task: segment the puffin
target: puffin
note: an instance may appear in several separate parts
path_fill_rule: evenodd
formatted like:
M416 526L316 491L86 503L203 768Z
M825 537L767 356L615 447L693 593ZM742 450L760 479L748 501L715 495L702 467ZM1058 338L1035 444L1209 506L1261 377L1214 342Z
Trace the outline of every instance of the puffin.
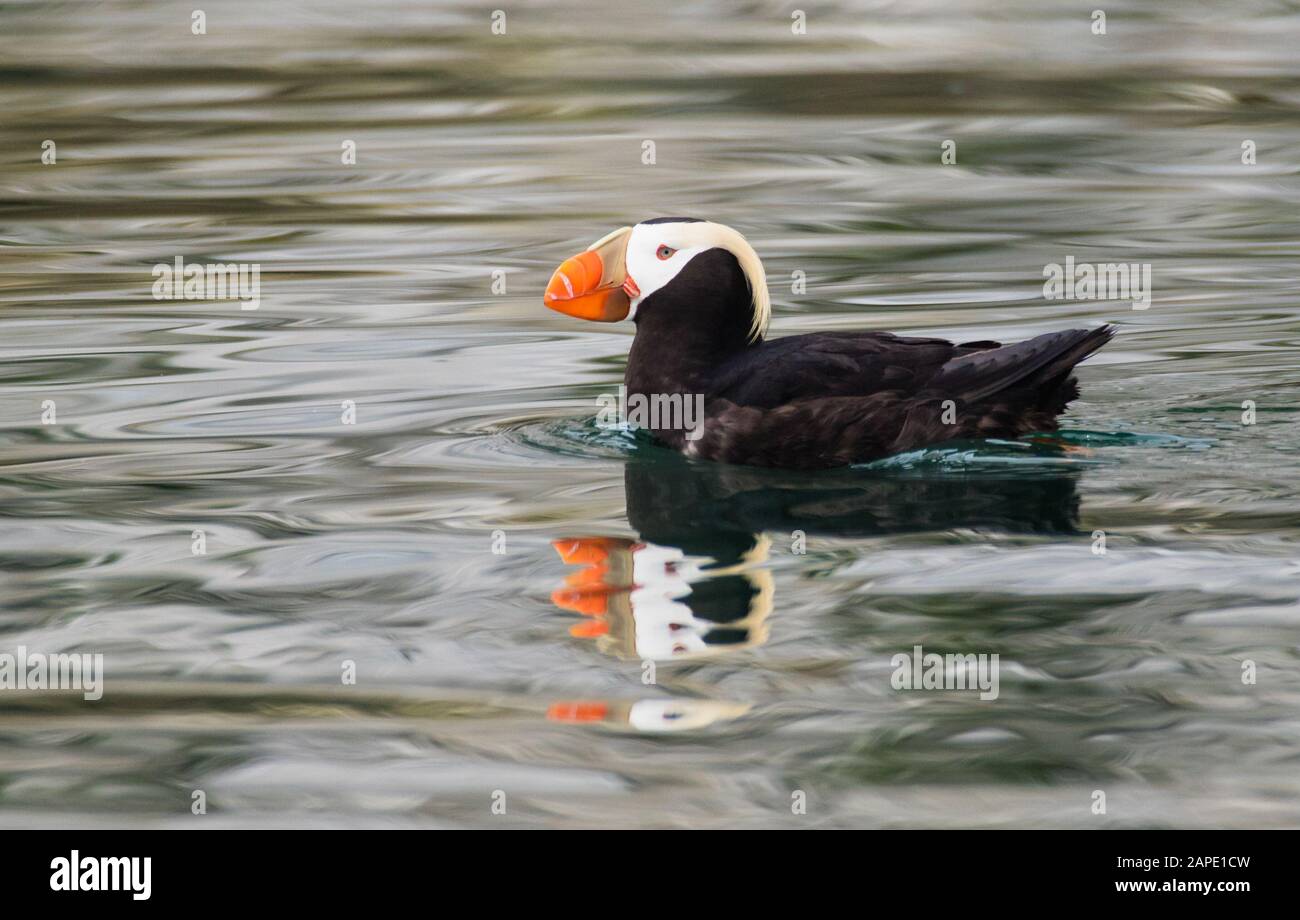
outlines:
M689 217L658 217L612 231L556 268L544 292L544 306L569 316L597 322L633 321L636 328L624 375L627 403L660 407L644 426L657 441L694 459L795 470L816 470L850 466L958 439L1013 439L1059 430L1058 417L1079 393L1074 367L1113 338L1113 325L1050 332L1011 344L988 340L955 343L941 338L903 336L881 331L820 332L767 339L771 305L763 264L742 234L720 223Z

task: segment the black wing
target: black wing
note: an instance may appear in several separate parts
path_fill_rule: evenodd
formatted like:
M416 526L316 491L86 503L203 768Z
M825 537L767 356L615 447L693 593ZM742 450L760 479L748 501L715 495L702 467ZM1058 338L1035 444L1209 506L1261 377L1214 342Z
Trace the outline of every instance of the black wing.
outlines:
M1091 330L1077 329L1040 335L1026 341L956 357L942 365L924 387L925 392L973 403L1012 389L1030 389L1043 386L1067 376L1079 362L1110 341L1115 333L1115 326L1105 325Z
M769 409L804 399L840 396L857 396L886 391L913 393L922 389L949 361L999 346L997 342L977 342L959 345L937 338L900 337L889 333L815 333L776 339L747 350L718 369L710 392L737 405Z

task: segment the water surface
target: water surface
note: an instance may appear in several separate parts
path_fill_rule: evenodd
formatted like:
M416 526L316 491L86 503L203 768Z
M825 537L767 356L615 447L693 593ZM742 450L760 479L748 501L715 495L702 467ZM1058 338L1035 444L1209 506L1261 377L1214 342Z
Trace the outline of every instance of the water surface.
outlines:
M105 698L27 691L0 694L0 824L22 826L791 826L1293 826L1300 822L1300 468L1300 174L1300 20L1289 3L1109 5L1107 35L1093 36L1087 10L1070 3L818 3L799 36L784 5L719 1L682 5L527 3L506 9L506 35L493 35L490 9L461 3L207 3L207 35L190 34L191 3L0 5L0 532L0 648L105 654ZM668 213L711 217L744 231L768 264L777 334L859 328L1003 341L1109 320L1121 334L1086 366L1064 440L1089 454L1038 444L960 444L848 471L802 476L688 463L633 434L597 429L595 397L618 387L632 329L583 324L541 308L541 289L560 260L617 226ZM1000 698L891 689L892 657L914 648L1000 655ZM1043 300L1042 266L1066 259L1152 263L1154 303ZM175 260L260 264L262 304L152 299L152 267ZM194 790L207 794L208 815L190 813Z

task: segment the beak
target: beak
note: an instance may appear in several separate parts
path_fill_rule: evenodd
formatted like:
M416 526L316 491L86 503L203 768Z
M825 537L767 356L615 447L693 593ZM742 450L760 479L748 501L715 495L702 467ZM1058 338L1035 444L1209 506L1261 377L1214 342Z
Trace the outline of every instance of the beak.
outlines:
M544 297L546 307L574 317L601 322L613 322L625 319L630 310L630 299L624 288L627 277L625 261L626 250L632 227L625 227L606 236L578 255L564 261L550 279Z

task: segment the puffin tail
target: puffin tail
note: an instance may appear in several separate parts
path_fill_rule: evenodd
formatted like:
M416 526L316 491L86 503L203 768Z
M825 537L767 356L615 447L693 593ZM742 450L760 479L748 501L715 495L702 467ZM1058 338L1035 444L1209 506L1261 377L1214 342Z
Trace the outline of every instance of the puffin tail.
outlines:
M1110 341L1117 328L1109 324L1093 329L1075 329L1041 335L1018 343L972 353L947 362L926 388L971 402L977 402L1005 391L1043 388L1054 394L1062 389L1073 390L1067 383L1075 366ZM1062 407L1075 393L1060 392Z

